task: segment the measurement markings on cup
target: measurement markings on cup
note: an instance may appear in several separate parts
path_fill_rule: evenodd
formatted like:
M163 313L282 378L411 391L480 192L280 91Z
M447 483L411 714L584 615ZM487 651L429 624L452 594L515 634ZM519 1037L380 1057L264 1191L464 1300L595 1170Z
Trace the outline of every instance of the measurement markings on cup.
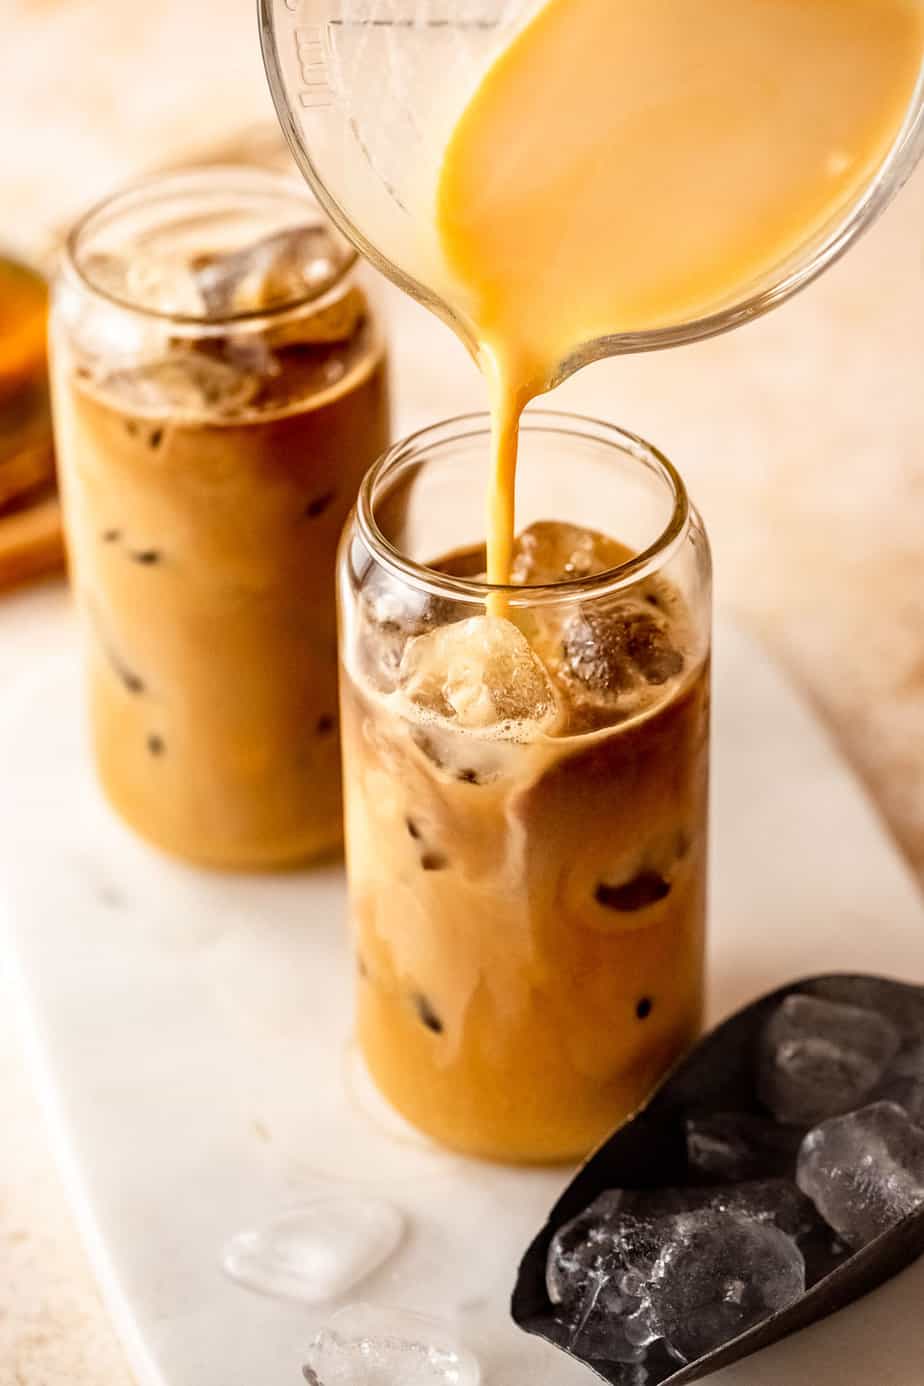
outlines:
M314 109L331 105L331 94L329 86L320 25L305 25L294 28L294 36L297 60L303 85L299 91L298 98L302 107Z

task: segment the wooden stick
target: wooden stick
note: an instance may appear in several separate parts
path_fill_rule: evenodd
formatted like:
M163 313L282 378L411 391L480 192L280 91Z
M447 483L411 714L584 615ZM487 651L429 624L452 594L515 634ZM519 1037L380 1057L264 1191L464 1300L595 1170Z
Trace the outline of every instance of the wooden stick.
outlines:
M0 458L0 515L8 507L24 498L26 494L53 480L55 470L54 455L50 438L20 450L8 457Z
M45 494L33 504L0 517L0 592L61 567L66 560L62 530L59 499L56 494Z

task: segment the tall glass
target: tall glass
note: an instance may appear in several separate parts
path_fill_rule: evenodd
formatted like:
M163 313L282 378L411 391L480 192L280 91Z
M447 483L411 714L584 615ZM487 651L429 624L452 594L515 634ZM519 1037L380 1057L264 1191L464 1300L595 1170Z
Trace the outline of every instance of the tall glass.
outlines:
M85 622L92 738L101 781L112 803L134 828L171 853L215 866L259 868L288 864L337 847L341 838L334 564L338 538L364 472L389 440L383 333L354 272L355 256L298 185L272 173L222 167L152 179L93 210L70 235L54 295L52 342L55 425L73 582Z
M524 418L518 491L521 531L511 588L488 588L483 581L483 514L489 452L489 421L480 415L433 427L393 447L365 478L340 554L341 694L348 869L357 964L358 1036L364 1058L381 1091L406 1118L441 1143L478 1156L541 1163L581 1156L636 1107L695 1037L701 1020L705 920L711 575L707 538L675 469L653 447L614 426L538 410Z

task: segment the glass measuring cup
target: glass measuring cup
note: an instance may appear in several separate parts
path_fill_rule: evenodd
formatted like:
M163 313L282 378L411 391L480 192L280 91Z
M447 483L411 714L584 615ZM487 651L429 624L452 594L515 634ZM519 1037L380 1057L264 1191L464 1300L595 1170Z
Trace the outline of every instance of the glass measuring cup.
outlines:
M542 5L545 0L258 0L264 58L276 109L297 163L333 219L361 251L389 277L448 321L474 353L475 335L465 307L465 297L445 262L436 238L433 206L442 155L460 113L494 58ZM841 255L876 220L907 179L924 149L924 70L889 155L855 197L790 254L716 310L693 320L676 322L651 330L619 333L587 341L561 361L548 385L555 385L586 363L606 356L669 347L723 332L761 315L805 286Z

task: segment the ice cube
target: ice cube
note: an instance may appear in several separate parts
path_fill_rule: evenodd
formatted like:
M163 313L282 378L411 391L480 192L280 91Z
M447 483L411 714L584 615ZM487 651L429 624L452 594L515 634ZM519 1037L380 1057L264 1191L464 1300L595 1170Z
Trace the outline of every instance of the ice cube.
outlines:
M173 316L201 317L205 306L192 271L184 260L141 252L136 249L130 257L109 252L96 252L81 260L81 270L95 289L123 303Z
M79 266L84 277L95 290L119 299L126 299L128 295L128 275L131 261L110 252L95 252L81 259Z
M399 1244L403 1230L403 1215L388 1202L371 1198L324 1198L273 1220L258 1229L237 1234L227 1243L222 1260L224 1270L233 1280L260 1293L312 1303L323 1302L343 1294L385 1262Z
M861 1008L798 994L788 996L773 1014L762 1035L758 1085L760 1098L781 1123L809 1126L859 1106L873 1089L900 1048L900 1038L894 1026L880 1014Z
M404 649L399 672L400 686L409 699L420 708L466 729L500 728L512 734L549 728L557 716L556 698L547 673L522 633L510 622L501 617L479 616L452 623L411 639Z
M259 311L316 297L335 283L349 262L350 254L331 229L319 224L287 228L233 252L200 256L192 272L209 317L220 318Z
M803 1257L794 1240L774 1226L757 1222L739 1213L706 1210L678 1215L671 1224L669 1237L654 1268L648 1292L653 1318L670 1351L681 1361L689 1362L717 1348L774 1313L793 1303L805 1292L805 1269Z
M647 1353L647 1348L658 1336L657 1332L651 1333L647 1322L641 1327L642 1320L637 1317L639 1310L627 1315L623 1309L614 1310L591 1298L575 1317L565 1325L565 1347L583 1359L587 1358L628 1365L644 1363Z
M613 1228L617 1226L623 1199L622 1190L612 1190L604 1193L582 1213L560 1228L551 1241L547 1261L546 1281L550 1300L553 1304L572 1303L583 1299L592 1280L596 1277L601 1258L610 1246Z
M822 1217L844 1242L858 1249L924 1203L924 1130L914 1124L900 1107L890 1102L878 1102L826 1121L807 1134L800 1149L797 1177L800 1188L812 1199Z
M547 1269L547 1288L566 1332L565 1343L584 1357L628 1363L642 1363L650 1346L663 1336L674 1354L686 1360L719 1345L803 1293L805 1280L804 1261L794 1238L814 1216L810 1202L784 1180L768 1180L715 1189L614 1190L602 1196L581 1215L559 1230L550 1247ZM702 1322L685 1324L686 1317Z
M581 1356L628 1364L642 1362L651 1337L636 1317L643 1307L640 1295L659 1253L659 1218L636 1217L623 1211L624 1193L618 1189L601 1195L585 1212L558 1230L551 1243L547 1261L546 1279L550 1300L559 1307L559 1321L565 1330L565 1344Z
M786 1127L768 1119L744 1113L718 1113L688 1118L686 1124L687 1154L689 1166L713 1178L736 1181L758 1179L767 1176L793 1177L801 1132L791 1127Z
M640 685L661 686L682 671L685 657L672 645L666 620L628 600L614 601L592 606L588 605L569 617L562 629L563 673L594 695L611 696Z
M141 366L113 372L104 384L129 406L143 413L173 413L207 417L239 411L251 401L261 386L257 375L199 352L179 352Z
M516 538L511 573L512 583L537 586L596 575L622 564L632 557L632 550L594 530L555 521L538 521L529 526Z
M677 1244L676 1227L701 1226L708 1228L723 1226L737 1233L740 1223L755 1230L738 1236L738 1242L785 1249L786 1258L799 1267L804 1287L804 1267L801 1255L792 1256L796 1238L818 1224L811 1202L786 1180L769 1179L725 1186L644 1190L612 1190L600 1196L586 1211L558 1230L550 1245L546 1273L547 1290L565 1330L565 1344L584 1357L628 1363L644 1361L646 1350L664 1333L653 1289L667 1249ZM748 1289L746 1262L735 1273L746 1287L745 1307L759 1303L759 1293ZM735 1323L741 1322L742 1308L739 1304L732 1314ZM772 1235L768 1239L759 1236L764 1229ZM727 1336L743 1330L744 1323Z
M891 1077L887 1075L887 1079L876 1090L876 1100L892 1102L901 1107L915 1124L924 1128L924 1080L912 1076L896 1075Z
M533 647L565 695L571 730L584 731L630 713L648 698L650 688L661 686L683 671L685 660L677 634L682 628L682 604L669 584L650 578L623 595L559 607L538 608L531 613L528 633ZM543 521L529 526L516 540L512 574L514 583L547 584L599 575L627 562L633 551L600 533L579 526Z
M648 1191L626 1191L623 1195L623 1205L626 1211L637 1217L655 1218L702 1210L735 1213L778 1228L796 1238L808 1231L816 1221L811 1203L790 1180L783 1178L767 1178L718 1185L670 1188Z
M304 1373L308 1386L479 1386L481 1375L478 1361L457 1342L450 1329L439 1321L400 1310L357 1304L338 1312L315 1337L310 1347Z
M550 1245L547 1267L547 1285L551 1301L557 1304L584 1297L591 1271L611 1253L614 1240L619 1243L627 1226L632 1225L632 1254L636 1267L650 1249L642 1240L642 1230L677 1214L708 1209L724 1212L734 1212L777 1227L796 1237L815 1221L812 1204L788 1178L767 1178L712 1185L632 1190L614 1189L601 1194L583 1213L558 1229Z
M127 295L131 302L157 312L177 316L199 318L203 316L205 304L194 274L186 260L155 255L134 254L128 264L126 279Z
M362 628L358 641L363 671L381 691L391 691L397 686L402 657L409 640L430 630L439 622L450 619L450 604L397 580L384 570L377 567L371 570L363 584L360 597Z
M813 995L831 1001L855 1006L878 1013L890 1022L899 1032L902 1042L902 1051L921 1051L924 1041L924 988L898 986L883 979L870 976L845 976L822 978L808 984L806 990Z
M606 1365L606 1377L611 1380L615 1377L620 1386L646 1386L650 1379L645 1363L648 1357L647 1347L630 1344L619 1317L601 1316L577 1332L572 1324L559 1315L533 1320L533 1330L564 1348L584 1362Z
M635 1197L634 1191L612 1190L604 1193L581 1214L559 1229L551 1241L547 1260L546 1283L552 1304L579 1305L585 1303L589 1296L620 1309L626 1300L637 1296L637 1286L649 1271L658 1253L656 1226L662 1215L660 1208L650 1215L644 1208L637 1214L626 1211L626 1203Z

